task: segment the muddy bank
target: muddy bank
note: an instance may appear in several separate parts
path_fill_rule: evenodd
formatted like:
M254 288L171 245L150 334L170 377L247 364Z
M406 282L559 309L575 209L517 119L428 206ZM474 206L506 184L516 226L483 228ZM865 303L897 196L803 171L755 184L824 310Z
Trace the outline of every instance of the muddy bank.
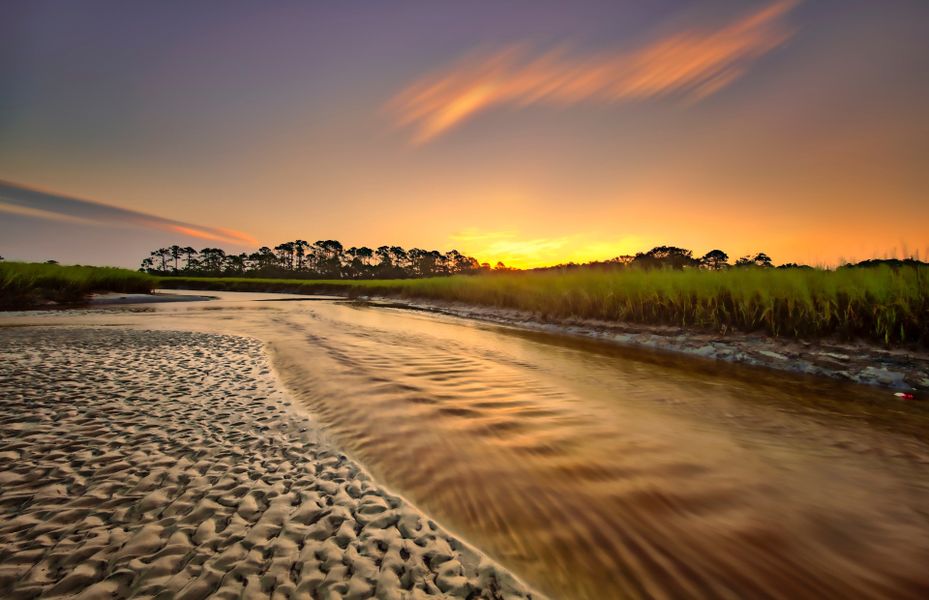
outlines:
M680 353L711 360L719 360L825 377L904 391L915 391L917 399L925 399L929 386L929 353L911 349L882 348L872 344L829 340L796 340L735 332L723 335L676 327L637 325L585 319L544 319L532 312L457 303L374 297L367 300L381 305L426 311L539 331L588 337L628 346Z
M158 291L148 294L141 294L135 293L131 294L111 292L91 294L80 306L97 306L158 303L173 302L192 302L213 300L216 296L172 293Z
M12 304L6 304L0 303L0 312L9 313L9 312L63 310L112 306L155 304L159 303L196 302L214 300L215 296L196 294L181 294L156 291L151 293L138 293L104 292L91 293L78 299L64 300L33 299L26 303Z

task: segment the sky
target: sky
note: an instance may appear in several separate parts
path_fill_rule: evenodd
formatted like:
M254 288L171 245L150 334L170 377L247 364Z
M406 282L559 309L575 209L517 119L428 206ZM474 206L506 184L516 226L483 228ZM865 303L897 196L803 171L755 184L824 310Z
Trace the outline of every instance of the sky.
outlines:
M550 2L546 1L394 2L77 1L9 0L0 4L0 256L17 259L136 267L152 248L174 244L242 251L295 239L337 239L347 246L394 245L460 251L484 261L526 267L604 259L668 243L704 253L718 247L735 257L764 250L776 261L825 265L874 257L929 254L929 49L925 41L929 1L761 0Z

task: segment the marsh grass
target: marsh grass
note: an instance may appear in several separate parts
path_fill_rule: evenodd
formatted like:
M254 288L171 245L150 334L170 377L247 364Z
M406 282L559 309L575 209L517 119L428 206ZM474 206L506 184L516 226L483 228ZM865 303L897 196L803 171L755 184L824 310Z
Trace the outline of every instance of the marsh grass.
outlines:
M106 267L74 266L62 266L54 264L10 262L0 262L0 309L27 308L53 302L63 304L78 303L85 299L88 294L96 292L147 293L153 289L156 280L149 275L125 269Z
M801 338L837 337L844 339L862 338L887 344L903 343L929 345L929 268L908 266L896 268L881 266L833 270L777 269L746 268L723 271L686 270L667 271L627 269L609 272L582 271L529 273L512 273L420 279L357 281L310 281L240 278L163 278L160 283L167 287L241 291L250 291L366 294L463 302L478 305L527 310L549 319L581 318L641 324L667 325L718 331L764 332L768 335Z

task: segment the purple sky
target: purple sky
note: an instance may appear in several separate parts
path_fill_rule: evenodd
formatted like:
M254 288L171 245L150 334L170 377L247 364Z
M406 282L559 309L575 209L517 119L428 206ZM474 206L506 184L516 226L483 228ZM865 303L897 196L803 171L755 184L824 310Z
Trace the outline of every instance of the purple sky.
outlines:
M702 252L720 246L734 256L763 249L778 261L831 262L929 247L929 46L925 41L929 2L831 0L662 2L426 2L412 3L7 1L0 5L0 181L201 227L240 231L269 246L290 239L339 239L348 245L394 244L460 250L486 260L522 265L603 258L669 242ZM172 230L109 216L91 224L13 208L0 197L0 256L136 266L151 247L173 243L208 245Z

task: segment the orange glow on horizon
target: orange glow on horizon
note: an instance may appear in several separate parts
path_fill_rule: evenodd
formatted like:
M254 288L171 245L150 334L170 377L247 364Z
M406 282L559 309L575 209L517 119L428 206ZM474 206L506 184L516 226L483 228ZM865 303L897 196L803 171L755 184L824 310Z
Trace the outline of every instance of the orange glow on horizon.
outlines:
M526 239L515 231L481 231L474 228L454 234L451 239L450 246L458 246L461 251L493 266L499 261L510 267L525 269L550 266L572 262L581 263L605 260L625 254L632 254L643 249L644 240L633 236L603 241L596 241L577 235L548 238L536 238Z

